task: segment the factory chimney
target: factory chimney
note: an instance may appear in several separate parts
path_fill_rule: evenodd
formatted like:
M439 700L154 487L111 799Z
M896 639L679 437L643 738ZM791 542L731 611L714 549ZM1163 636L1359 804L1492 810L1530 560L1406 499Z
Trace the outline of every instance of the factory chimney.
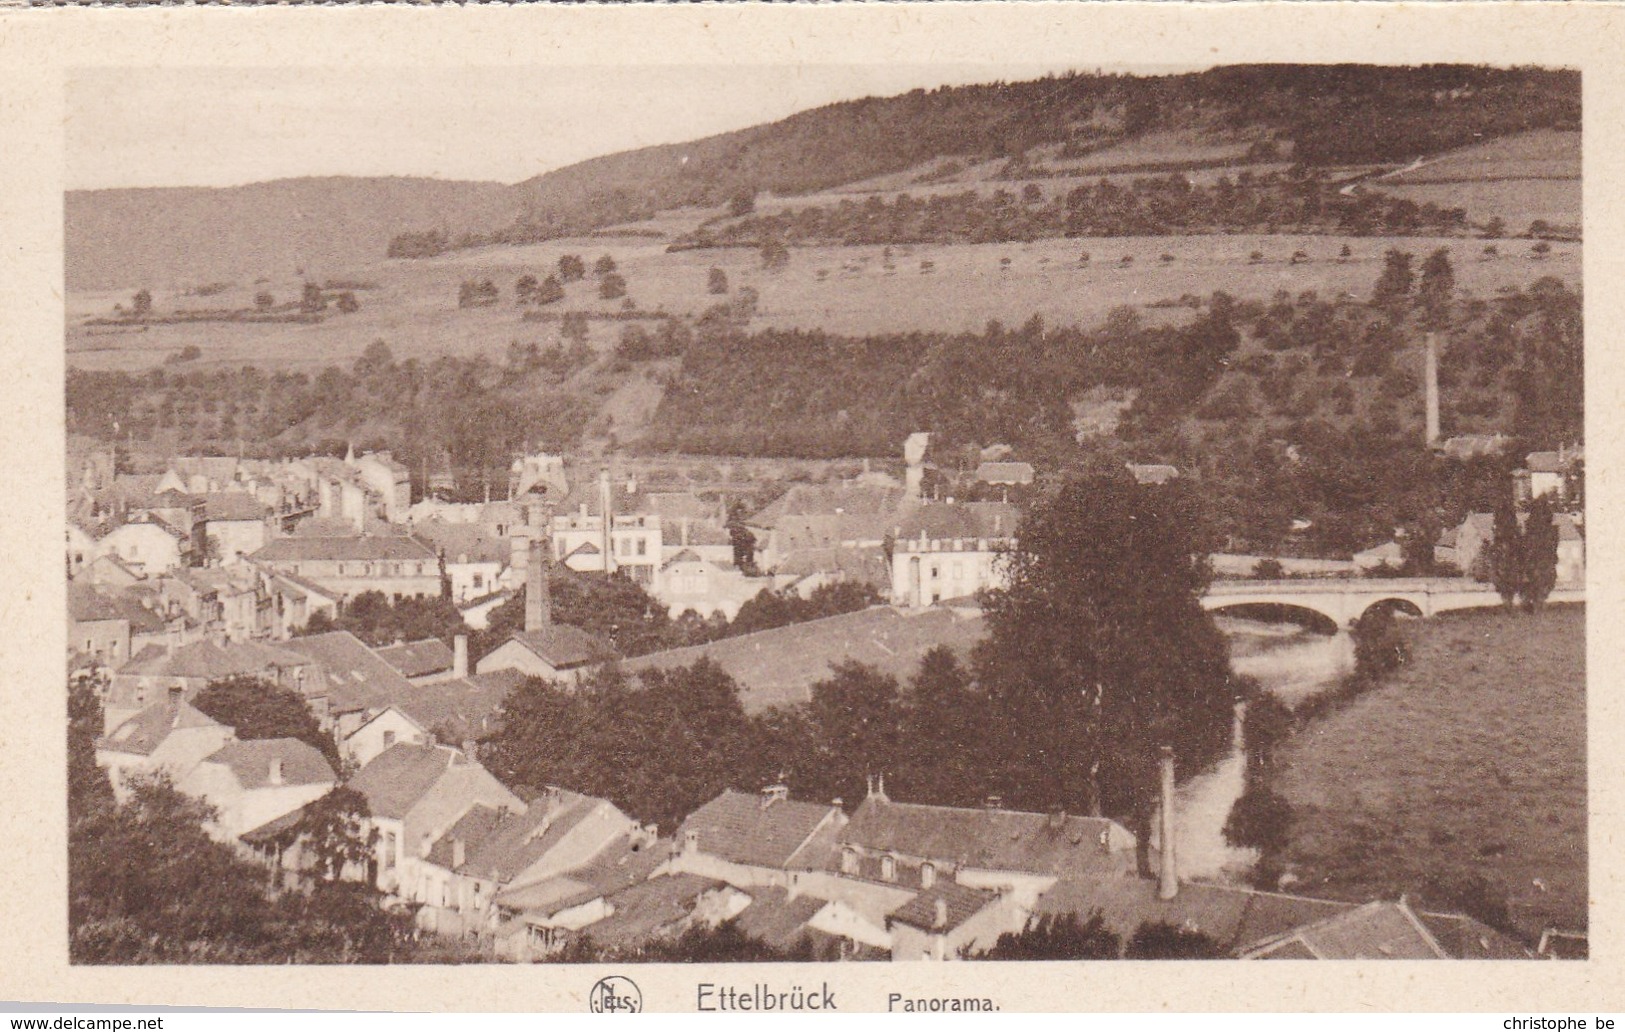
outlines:
M545 540L539 537L531 538L526 574L525 632L539 631L551 624L550 584L548 567L550 561Z
M612 546L613 505L610 472L606 467L601 469L599 479L599 498L601 518L601 546L603 562L603 569L606 574L614 572L616 568Z

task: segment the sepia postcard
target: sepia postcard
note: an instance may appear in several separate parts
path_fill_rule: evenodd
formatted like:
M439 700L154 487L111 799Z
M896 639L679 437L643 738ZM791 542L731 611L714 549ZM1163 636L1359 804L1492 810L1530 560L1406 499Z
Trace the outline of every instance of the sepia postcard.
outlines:
M16 10L0 13L0 298L8 363L6 537L5 943L0 999L68 1003L478 1011L899 1012L1165 1010L1621 1010L1616 512L1621 254L1622 9L1611 4L942 4Z

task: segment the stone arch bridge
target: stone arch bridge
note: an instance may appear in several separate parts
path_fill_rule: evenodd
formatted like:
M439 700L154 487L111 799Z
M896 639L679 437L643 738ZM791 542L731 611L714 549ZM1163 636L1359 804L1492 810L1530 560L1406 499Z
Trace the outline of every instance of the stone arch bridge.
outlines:
M1215 580L1201 601L1209 612L1244 606L1271 605L1307 610L1328 619L1339 628L1348 628L1373 607L1385 607L1417 617L1429 617L1452 610L1498 606L1502 600L1491 586L1467 578L1349 578L1329 579ZM1583 587L1554 589L1548 602L1584 602Z

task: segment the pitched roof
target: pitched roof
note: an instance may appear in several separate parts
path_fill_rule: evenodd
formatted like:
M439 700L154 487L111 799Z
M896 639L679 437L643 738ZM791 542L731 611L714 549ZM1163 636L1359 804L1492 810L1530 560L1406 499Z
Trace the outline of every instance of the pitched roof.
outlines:
M1553 451L1530 452L1526 457L1526 467L1530 472L1553 473L1565 473L1572 467L1575 455Z
M407 678L424 676L450 670L454 661L453 650L438 638L428 638L376 649L375 654Z
M273 539L253 554L252 558L262 561L323 560L350 561L412 561L437 562L437 554L422 542L410 536L370 535L336 537L295 536Z
M677 841L682 844L692 832L700 852L739 864L783 869L810 845L816 831L840 811L833 806L785 799L771 799L763 795L727 790L685 818L678 830ZM816 866L823 867L824 857L819 856Z
M462 871L468 875L505 884L541 859L571 831L607 801L562 790L555 797L538 799L525 812L506 821L469 852Z
M449 828L434 841L425 858L429 863L451 870L458 870L453 862L455 858L455 841L462 839L465 850L465 863L468 850L482 842L492 834L500 824L512 816L504 810L481 803L475 803Z
M951 647L963 659L983 636L986 627L980 615L965 615L943 607L908 613L885 605L877 607L624 660L621 667L629 673L691 665L705 657L720 665L739 685L742 706L750 712L809 701L813 684L830 677L832 665L856 660L902 680L913 677L924 654L938 645Z
M478 674L478 678L456 678L424 685L411 685L394 691L392 704L426 730L436 732L444 741L459 742L478 737L489 731L511 688L511 681Z
M1013 504L996 502L921 503L901 515L894 533L899 540L917 539L923 533L928 540L1000 538L1014 536L1020 519L1020 509Z
M448 563L467 562L505 562L510 555L510 545L505 541L489 534L483 524L468 522L451 522L439 519L429 519L416 522L412 525L413 536L426 543L433 551L444 553Z
M928 889L923 890L888 915L888 920L935 932L945 932L954 929L997 899L997 893L948 881L940 881Z
M823 546L817 547L797 547L789 551L782 551L779 559L774 568L775 573L799 578L816 574L827 574L870 586L883 591L889 591L891 584L891 570L886 560L883 547L878 546Z
M840 842L878 851L899 853L973 869L1022 872L1068 877L1124 873L1135 869L1134 837L1117 823L1104 818L898 803L874 795L866 798L840 833Z
M167 697L162 701L148 706L126 720L105 736L96 740L95 748L134 755L149 755L175 730L224 726L188 703Z
M254 789L275 785L305 785L337 782L334 771L320 751L307 743L293 738L278 738L229 742L203 762L220 764L230 768L244 789ZM281 781L271 780L271 765L281 760Z
M264 519L269 511L267 507L251 494L240 491L212 492L204 495L204 518L208 521L259 521Z
M205 640L167 650L164 646L148 645L116 672L122 676L161 676L192 679L215 679L241 675L258 675L274 669L299 667L309 661L290 649L253 642L231 642L222 647Z
M409 693L414 686L400 673L348 631L335 631L293 638L281 644L282 649L302 655L320 665L325 674L325 685L307 681L303 691L308 695L321 695L324 690L335 710L378 708L389 705Z
M1170 900L1160 899L1156 880L1126 877L1061 880L1039 897L1032 911L1035 919L1048 915L1072 914L1084 919L1098 913L1106 928L1126 943L1144 922L1169 923L1201 932L1232 951L1353 908L1355 904L1252 890L1248 888L1200 883L1182 883L1176 896Z
M1242 954L1249 959L1302 959L1305 950L1312 958L1335 960L1373 959L1442 959L1450 956L1404 901L1390 902L1378 900L1328 917L1247 949Z
M684 873L657 877L625 888L608 897L612 910L610 916L585 928L582 934L602 947L629 947L641 945L660 935L663 931L687 919L693 912L699 898L707 892L725 887L723 882L691 874Z
M614 649L596 636L582 629L566 624L549 624L537 630L514 632L510 639L519 642L557 670L564 670L609 660L615 657Z
M70 582L68 586L68 608L70 619L79 622L96 622L128 619L128 615L116 601L90 585L79 582Z
M793 486L777 499L756 512L748 521L752 526L778 528L781 521L788 518L814 516L860 516L879 520L881 525L896 512L905 499L905 492L899 487L853 482L840 482L831 484L802 484Z
M747 936L782 952L792 950L811 934L806 924L828 904L825 900L805 895L791 897L786 889L781 887L763 887L751 889L752 902L734 918L736 928Z
M453 763L462 757L458 751L441 746L398 743L372 759L348 782L348 786L363 794L373 815L395 819L403 818L434 785Z

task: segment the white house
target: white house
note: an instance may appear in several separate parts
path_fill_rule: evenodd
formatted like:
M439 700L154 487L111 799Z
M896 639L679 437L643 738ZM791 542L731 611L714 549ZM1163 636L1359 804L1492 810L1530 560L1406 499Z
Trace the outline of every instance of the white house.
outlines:
M209 829L211 835L222 841L232 841L243 833L294 811L328 793L338 782L331 766L317 749L305 742L290 738L228 742L175 782L178 790L203 800L217 810Z

